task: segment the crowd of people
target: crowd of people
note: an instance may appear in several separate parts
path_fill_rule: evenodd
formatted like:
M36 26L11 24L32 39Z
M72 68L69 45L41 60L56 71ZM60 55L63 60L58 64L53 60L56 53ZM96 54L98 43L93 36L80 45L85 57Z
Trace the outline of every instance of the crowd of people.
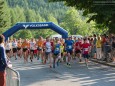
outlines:
M72 59L77 59L80 61L78 62L83 62L83 57L85 60L86 65L88 68L89 58L91 58L99 60L107 61L107 59L112 59L108 61L115 63L115 35L111 34L107 36L106 34L100 36L96 36L95 34L92 36L80 38L73 37L75 38L69 37L65 39L59 38L58 37L54 38L46 37L46 39L40 36L38 39L31 38L33 39L21 39L6 40L8 41L4 42L5 39L3 35L0 35L0 78L0 86L5 86L6 82L5 83L6 79L5 68L8 67L8 63L10 60L10 59L15 57L15 60L22 58L24 59L24 63L28 63L28 59L29 60L33 63L33 59L39 60L40 58L42 64L46 64L48 60L49 62L49 67L52 68L52 67L54 68L57 66L59 66L59 62L65 62L68 67L71 67L71 63L70 65Z
M97 36L95 34L92 36L82 38L78 38L74 37L75 38L69 37L65 39L59 38L58 37L54 38L46 37L46 39L40 36L38 39L35 39L33 38L29 40L30 39L15 39L6 41L5 45L6 53L9 60L11 57L15 57L15 60L17 60L17 58L24 58L24 63L27 63L29 59L32 63L33 61L33 59L41 60L41 63L46 64L46 63L49 59L49 64L50 68L54 68L59 65L59 62L66 62L67 64L67 66L71 67L71 60L76 58L79 59L80 62L82 62L82 58L84 57L86 65L87 66L88 66L88 62L89 58L91 58L101 60L105 60L108 58L105 58L106 53L110 53L109 54L111 58L112 62L115 62L115 36L112 34L108 36L104 34L105 35Z

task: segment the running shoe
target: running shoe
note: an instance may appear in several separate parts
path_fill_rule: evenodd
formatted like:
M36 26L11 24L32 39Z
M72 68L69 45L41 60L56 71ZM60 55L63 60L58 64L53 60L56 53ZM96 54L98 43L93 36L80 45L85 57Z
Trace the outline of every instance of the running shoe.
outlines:
M51 68L52 68L51 64L50 67Z
M17 58L14 59L17 60Z
M57 66L59 66L59 62L56 62Z
M69 62L68 67L71 67L71 64Z
M37 57L37 60L39 60L39 57Z
M53 63L53 68L55 68L55 63Z

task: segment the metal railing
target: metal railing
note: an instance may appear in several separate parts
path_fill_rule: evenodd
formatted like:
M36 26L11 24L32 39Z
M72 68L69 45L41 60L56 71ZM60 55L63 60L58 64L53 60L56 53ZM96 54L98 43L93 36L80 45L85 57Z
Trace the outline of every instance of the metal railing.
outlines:
M12 69L7 67L6 70L6 86L20 86L20 77L19 72L16 71Z

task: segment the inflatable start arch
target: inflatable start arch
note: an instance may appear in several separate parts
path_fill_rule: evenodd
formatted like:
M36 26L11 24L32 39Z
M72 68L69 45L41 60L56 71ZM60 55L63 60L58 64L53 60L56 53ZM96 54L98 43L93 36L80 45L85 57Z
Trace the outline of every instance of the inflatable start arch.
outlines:
M62 35L63 38L67 38L68 36L68 32L59 26L54 24L55 23L49 22L44 22L46 23L42 22L36 22L34 23L29 22L25 23L18 23L2 34L5 36L6 40L9 38L7 37L9 37L15 33L16 32L23 29L48 29L49 28L58 33L61 35Z

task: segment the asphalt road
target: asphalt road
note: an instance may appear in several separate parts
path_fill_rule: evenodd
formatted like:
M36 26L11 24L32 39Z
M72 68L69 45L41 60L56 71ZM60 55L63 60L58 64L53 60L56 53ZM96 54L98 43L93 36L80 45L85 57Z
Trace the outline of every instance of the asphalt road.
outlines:
M35 58L33 63L30 62L26 64L23 63L23 59L19 60L21 59L15 60L11 59L13 66L14 69L18 71L19 71L21 78L21 86L115 86L115 68L114 68L107 66L102 65L97 63L91 62L89 64L89 68L86 67L84 63L77 63L76 61L72 61L72 67L70 68L66 66L65 67L65 63L61 63L60 66L55 68L56 69L50 68L49 68L48 64L44 65L41 64L39 60L38 62Z

